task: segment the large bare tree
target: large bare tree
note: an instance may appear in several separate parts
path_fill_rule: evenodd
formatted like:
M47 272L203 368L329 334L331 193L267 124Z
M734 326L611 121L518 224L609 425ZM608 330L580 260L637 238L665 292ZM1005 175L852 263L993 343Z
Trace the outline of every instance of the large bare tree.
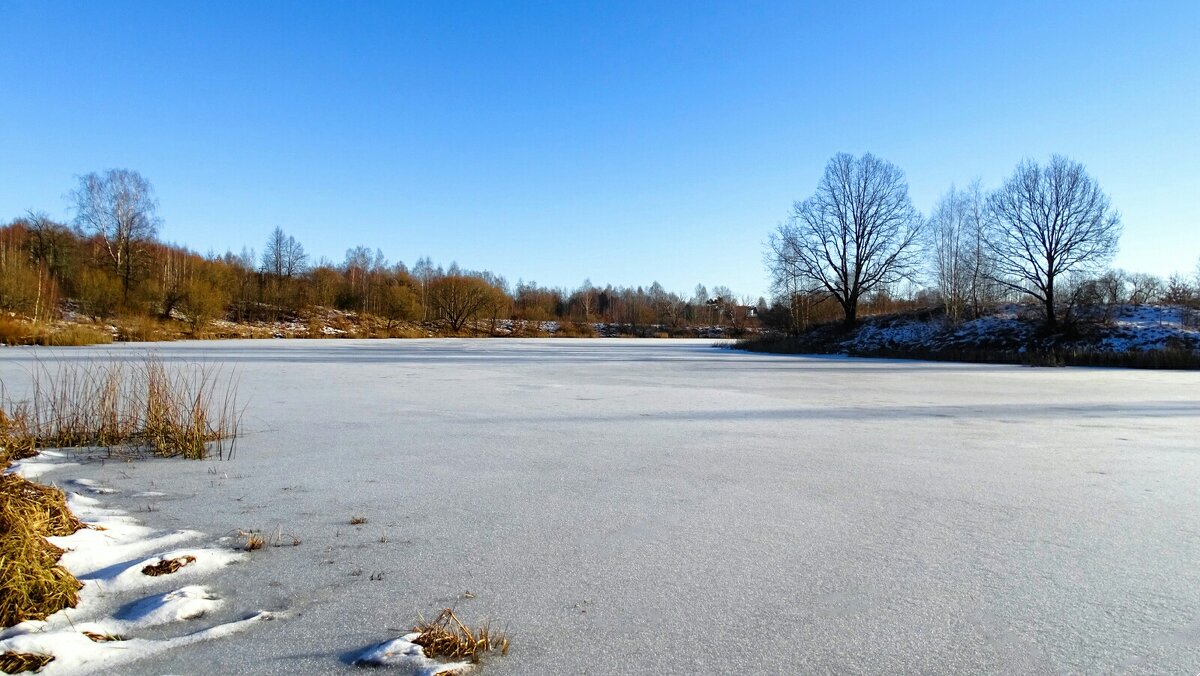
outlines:
M154 240L160 222L157 216L157 202L151 184L136 171L125 169L112 169L103 174L91 173L80 177L78 187L67 195L75 210L75 225L83 232L96 236L102 243L109 263L121 282L124 302L128 302L130 287L141 270L147 244Z
M843 310L845 325L856 324L859 300L867 293L911 277L919 264L918 240L922 222L919 214L912 206L903 172L896 166L870 154L859 157L841 153L830 160L813 196L795 204L790 219L770 236L767 261L777 288L790 288L801 293L824 292L835 299Z
M436 278L430 283L429 302L440 317L445 320L451 329L456 332L462 331L468 323L476 318L499 300L499 290L480 276L460 272L453 266L446 274Z
M1010 178L988 198L989 222L986 243L993 261L995 281L1009 288L1031 296L1043 305L1047 329L1056 329L1056 288L1069 272L1090 269L1107 262L1116 251L1121 230L1120 215L1110 207L1110 200L1081 164L1055 154L1044 168L1030 159L1021 163Z

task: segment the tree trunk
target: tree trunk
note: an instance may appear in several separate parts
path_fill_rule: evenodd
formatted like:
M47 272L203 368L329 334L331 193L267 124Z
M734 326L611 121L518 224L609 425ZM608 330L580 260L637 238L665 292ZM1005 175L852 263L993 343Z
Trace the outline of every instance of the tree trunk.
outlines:
M844 326L847 328L853 328L857 322L857 298L853 298L841 302L845 317L844 320Z
M1045 296L1046 328L1051 331L1057 329L1057 320L1055 310L1055 297L1054 280L1052 276L1048 281Z

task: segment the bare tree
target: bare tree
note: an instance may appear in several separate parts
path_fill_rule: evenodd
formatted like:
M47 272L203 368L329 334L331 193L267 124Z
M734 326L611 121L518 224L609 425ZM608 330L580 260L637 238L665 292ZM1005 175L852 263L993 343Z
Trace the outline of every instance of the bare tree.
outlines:
M74 241L68 227L54 221L44 212L28 211L24 220L29 228L30 236L30 253L34 262L48 270L55 279L61 281L70 265L71 252L74 246Z
M890 285L913 275L918 265L918 238L921 231L921 218L911 204L903 172L895 166L870 154L857 157L841 152L830 160L813 196L795 204L790 219L771 235L767 257L768 265L777 286L790 286L803 292L823 291L835 299L843 310L845 325L850 326L856 322L859 299L874 289Z
M154 239L160 222L156 212L158 204L150 183L136 171L124 169L112 169L101 175L93 172L81 177L77 188L67 194L76 212L75 224L81 231L99 237L112 268L121 281L124 302L128 301L130 287L140 271L147 244Z
M928 221L927 230L937 286L948 317L953 321L959 321L968 307L977 314L983 305L994 300L993 284L990 280L990 262L985 246L985 197L977 180L967 190L958 190L953 187L939 201Z
M1057 327L1055 286L1066 273L1089 269L1107 262L1116 251L1121 229L1120 215L1110 208L1110 201L1080 163L1055 154L1044 168L1029 160L1020 163L1011 178L988 198L989 224L986 243L995 264L993 279L1006 287L1031 296L1043 305L1047 329Z
M309 258L302 245L292 236L286 235L281 227L277 226L270 235L264 249L262 261L264 271L273 275L277 278L290 279L302 272Z
M1128 290L1126 301L1131 304L1148 304L1158 302L1164 290L1164 284L1162 279L1154 275L1146 273L1132 273L1127 276Z

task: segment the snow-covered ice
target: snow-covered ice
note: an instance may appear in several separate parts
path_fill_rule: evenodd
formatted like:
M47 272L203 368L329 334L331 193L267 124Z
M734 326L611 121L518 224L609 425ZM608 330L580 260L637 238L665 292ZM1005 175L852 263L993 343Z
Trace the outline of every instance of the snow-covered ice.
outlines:
M451 606L467 621L492 619L511 633L512 649L479 670L487 674L656 673L1196 673L1200 658L1200 373L1106 369L1057 369L748 354L715 348L708 341L508 340L244 341L0 350L0 375L13 395L32 363L100 357L137 360L149 348L168 361L220 361L239 373L246 429L233 461L98 462L67 456L37 478L65 487L167 540L89 563L115 584L123 571L160 557L232 548L238 532L255 529L277 542L232 564L177 572L178 581L134 595L141 598L203 587L192 600L218 600L201 618L137 630L141 641L162 641L151 655L120 666L120 673L351 673L371 649L398 656L415 619ZM195 624L228 636L181 643ZM95 608L115 623L130 606ZM244 619L259 608L272 613L271 623Z

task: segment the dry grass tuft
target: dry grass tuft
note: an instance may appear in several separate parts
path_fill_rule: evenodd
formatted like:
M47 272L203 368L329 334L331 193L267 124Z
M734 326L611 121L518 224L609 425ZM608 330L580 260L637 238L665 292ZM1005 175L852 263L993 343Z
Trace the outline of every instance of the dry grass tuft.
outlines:
M161 576L175 573L182 568L196 561L195 557L191 555L186 555L170 559L165 559L156 564L151 564L142 568L142 574L149 576Z
M360 516L354 516L349 521L350 525L360 525L365 524L369 521L366 517Z
M9 674L16 674L26 672L38 672L55 658L51 655L36 653L27 653L5 652L0 655L0 671Z
M463 623L450 608L446 608L431 622L421 621L412 630L419 634L412 642L422 647L426 655L431 658L466 659L477 662L488 653L497 652L502 655L506 655L509 648L509 641L503 632L493 631L488 623L474 630Z
M299 546L302 542L301 538L292 534L283 533L281 525L271 536L268 543L272 547L283 547L288 546L295 547Z
M173 323L160 321L151 318L141 317L127 317L118 321L117 332L117 340L121 342L161 342L178 340L184 336L181 328Z
M128 638L124 636L116 634L109 634L86 631L82 631L83 635L94 642L116 642L128 640Z
M246 551L255 551L263 548L266 543L265 539L262 534L256 531L239 531L238 535L246 540L242 547Z
M62 328L48 335L44 344L50 346L83 346L99 344L108 344L113 342L113 337L110 332L101 328L73 324Z
M45 537L68 535L84 526L67 508L64 494L57 489L36 484L16 475L0 475L0 626L9 626L28 619L43 619L63 608L75 606L78 599L77 592L83 586L57 562L63 551L46 541Z

